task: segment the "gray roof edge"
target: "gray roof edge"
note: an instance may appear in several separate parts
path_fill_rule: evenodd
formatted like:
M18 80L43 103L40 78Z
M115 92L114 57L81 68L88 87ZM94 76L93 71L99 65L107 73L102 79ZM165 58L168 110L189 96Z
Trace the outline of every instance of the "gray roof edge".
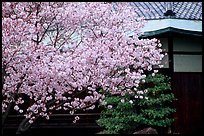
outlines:
M183 34L195 36L202 36L202 32L197 31L193 31L181 29L176 28L172 27L167 27L167 28L155 30L156 31L147 31L142 34L144 35L139 36L142 38L154 36L159 35L170 32L178 33L179 34Z

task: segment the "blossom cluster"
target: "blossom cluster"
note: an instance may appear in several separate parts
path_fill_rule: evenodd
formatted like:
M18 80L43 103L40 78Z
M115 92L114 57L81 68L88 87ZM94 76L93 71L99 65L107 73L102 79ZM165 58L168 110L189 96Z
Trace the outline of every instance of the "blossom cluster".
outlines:
M48 119L53 110L57 110L62 109L72 111L83 109L87 110L95 108L93 104L104 97L99 90L109 91L112 94L121 94L126 92L127 88L138 87L140 82L145 76L144 70L152 71L152 66L160 64L163 57L161 45L157 39L138 39L141 33L140 28L144 26L144 20L141 18L136 18L136 14L133 8L127 3L115 3L115 4L99 2L98 3L86 2L79 3L65 2L2 2L2 46L3 44L2 66L5 73L3 74L2 107L2 112L5 112L9 104L15 102L14 109L24 114L26 118L30 118L30 123L32 123L36 117L41 116ZM30 105L24 109L18 108L24 103L22 95L26 95L30 100ZM131 32L131 37L127 34Z

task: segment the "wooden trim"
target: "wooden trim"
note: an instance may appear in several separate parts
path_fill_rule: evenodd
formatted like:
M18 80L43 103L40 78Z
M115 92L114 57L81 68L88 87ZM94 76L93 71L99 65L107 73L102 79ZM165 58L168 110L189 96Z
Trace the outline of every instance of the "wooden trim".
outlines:
M174 59L173 54L173 34L174 33L170 32L168 34L168 48L169 62L170 76L171 77L172 77L174 70L174 62L173 57Z

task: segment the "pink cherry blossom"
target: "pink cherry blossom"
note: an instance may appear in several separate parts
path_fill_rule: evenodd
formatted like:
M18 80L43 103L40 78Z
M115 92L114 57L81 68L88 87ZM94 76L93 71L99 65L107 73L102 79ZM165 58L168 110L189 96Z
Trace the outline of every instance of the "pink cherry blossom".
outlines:
M110 3L98 2L94 3L90 2L2 2L2 56L3 82L2 97L2 112L5 112L9 104L13 102L17 104L14 108L17 110L17 106L21 104L25 101L23 96L30 98L30 105L23 110L26 117L30 118L29 122L34 123L32 117L40 116L49 118L50 111L62 109L70 111L72 115L75 110L82 109L89 110L95 108L95 103L100 100L105 96L98 90L108 91L113 94L123 94L129 91L127 88L138 87L140 82L145 78L144 70L152 71L154 65L160 65L163 56L160 42L155 39L137 39L142 34L140 30L145 24L144 19L136 17L136 12L128 3L122 2L117 2L114 6ZM15 97L22 97L19 100ZM130 32L132 36L129 36Z

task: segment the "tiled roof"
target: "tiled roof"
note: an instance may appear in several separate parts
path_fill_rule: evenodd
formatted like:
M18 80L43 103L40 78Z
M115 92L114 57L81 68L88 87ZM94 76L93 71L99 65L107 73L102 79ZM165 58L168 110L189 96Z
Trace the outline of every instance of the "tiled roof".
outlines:
M131 2L131 5L134 6L139 17L145 17L145 19L160 19L169 18L169 16L165 16L164 13L170 8L168 8L170 4L171 9L175 14L175 16L170 18L185 19L198 20L202 20L202 2Z

